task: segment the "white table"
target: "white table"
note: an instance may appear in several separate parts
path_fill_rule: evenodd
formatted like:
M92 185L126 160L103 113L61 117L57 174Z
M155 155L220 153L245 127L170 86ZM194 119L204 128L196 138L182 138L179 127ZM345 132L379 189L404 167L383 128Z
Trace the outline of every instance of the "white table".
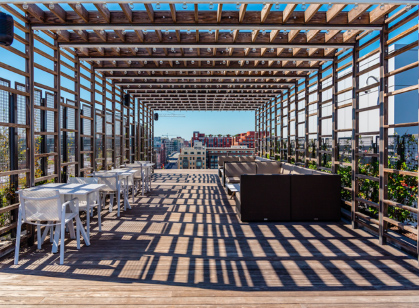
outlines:
M118 180L123 180L125 181L124 198L124 206L125 208L125 203L130 210L132 208L131 207L128 200L128 177L133 176L136 172L136 170L132 170L128 168L121 168L119 169L114 169L103 172L97 172L92 176L96 177L107 176L110 174L114 174L118 175Z
M127 164L126 166L128 169L131 165L133 167L138 166L136 167L141 166L142 168L142 194L143 196L145 191L148 192L151 190L151 168L156 164L152 163L137 162L133 164Z
M236 194L236 192L240 192L240 184L232 184L228 183L227 185L226 183L226 187L232 192L231 199L233 199Z
M85 230L81 225L81 232L87 246L91 245L90 244L90 209L91 197L95 192L99 191L106 186L103 184L81 184L53 183L45 184L29 188L28 189L32 191L53 190L58 190L60 194L64 197L81 196L81 195L86 196L87 204L86 226L87 232ZM70 234L74 237L74 229L69 228ZM53 247L53 253L57 252L58 247Z

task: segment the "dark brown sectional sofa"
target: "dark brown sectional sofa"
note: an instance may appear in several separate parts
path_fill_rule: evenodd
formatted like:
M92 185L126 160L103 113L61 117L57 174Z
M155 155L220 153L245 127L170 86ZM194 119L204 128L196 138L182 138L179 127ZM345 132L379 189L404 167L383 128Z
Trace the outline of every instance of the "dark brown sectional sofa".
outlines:
M226 183L237 183L237 177L240 176L240 192L236 193L236 211L241 221L340 221L340 198L341 180L339 175L321 172L289 164L273 161L267 162L255 161L251 167L248 163L235 162L226 164L225 171ZM245 171L238 176L239 170Z

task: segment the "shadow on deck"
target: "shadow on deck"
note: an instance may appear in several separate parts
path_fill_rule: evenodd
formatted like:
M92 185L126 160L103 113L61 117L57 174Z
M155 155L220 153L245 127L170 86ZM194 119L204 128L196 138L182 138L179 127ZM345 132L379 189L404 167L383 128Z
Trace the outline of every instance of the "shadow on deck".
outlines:
M419 273L416 260L390 246L379 246L377 238L361 230L353 230L345 223L240 223L234 212L234 201L230 200L223 189L216 174L189 174L172 171L153 174L153 190L148 196L135 198L133 209L122 213L118 220L114 213L105 213L103 221L103 233L97 233L97 220L93 218L91 247L82 246L77 252L75 241L68 239L64 266L58 265L59 256L50 253L50 245L46 243L40 253L33 249L21 256L20 265L14 266L11 258L1 261L0 278L2 287L16 284L22 286L52 286L56 284L70 286L97 285L103 283L112 287L136 283L138 290L171 290L205 290L216 296L216 291L353 291L354 295L370 290L419 290Z

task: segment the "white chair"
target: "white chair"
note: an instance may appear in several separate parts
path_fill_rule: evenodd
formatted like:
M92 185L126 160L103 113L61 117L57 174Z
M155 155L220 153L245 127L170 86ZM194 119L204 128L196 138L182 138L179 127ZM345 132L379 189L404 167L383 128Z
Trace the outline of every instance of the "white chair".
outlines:
M144 189L143 182L144 178L143 169L142 165L135 165L131 164L129 168L136 171L135 172L132 177L133 179L134 188L133 195L133 203L134 201L134 194L138 193L137 192L137 190L141 190L142 188L142 195L144 195Z
M23 223L31 224L37 226L37 231L38 249L42 243L41 226L45 226L51 229L55 225L54 245L58 248L58 241L61 235L60 246L60 264L64 264L64 255L65 225L69 223L73 224L73 218L76 222L76 227L77 249L80 249L80 232L83 227L79 217L79 205L77 197L71 200L63 203L58 190L44 190L40 191L27 189L19 192L20 202L18 213L18 219L16 241L14 265L17 265L19 260L19 254L21 231ZM70 212L65 212L68 204Z
M102 204L105 204L105 199L108 194L110 197L110 201L109 212L112 212L114 200L114 196L116 196L117 202L117 217L120 217L120 197L121 193L125 193L124 186L121 186L118 178L118 174L114 173L108 172L104 174L95 172L94 175L98 175L98 184L103 184L107 186L101 190L102 200ZM126 211L126 202L124 202L125 209Z
M98 214L98 218L99 232L101 232L101 209L102 205L100 201L100 197L99 192L96 192L92 194L90 202L90 213L87 213L87 197L85 196L78 196L79 202L79 210L82 211L86 212L87 215L93 216L93 208L97 206ZM70 177L68 181L69 184L99 184L98 179L99 178L93 177ZM86 226L89 228L90 230L90 226ZM87 221L90 223L90 220Z

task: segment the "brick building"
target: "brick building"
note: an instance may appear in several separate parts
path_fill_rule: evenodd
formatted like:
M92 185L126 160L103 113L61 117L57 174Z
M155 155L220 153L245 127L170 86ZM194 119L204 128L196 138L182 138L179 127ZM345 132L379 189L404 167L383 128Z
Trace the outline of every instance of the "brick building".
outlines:
M255 146L255 137L256 139L257 135L258 134L253 131L247 131L249 132L239 134L233 137L232 140L232 145L235 146L247 146L247 148L252 148L252 150ZM259 132L260 137L263 138L267 133L267 136L269 136L269 132Z
M227 147L231 147L233 139L234 138L229 135L225 136L219 135L206 135L198 131L194 131L196 132L193 132L193 136L191 139L191 144L192 148L194 146L194 142L198 142L196 141L202 142L202 145L208 148L216 147L220 147L224 148Z

